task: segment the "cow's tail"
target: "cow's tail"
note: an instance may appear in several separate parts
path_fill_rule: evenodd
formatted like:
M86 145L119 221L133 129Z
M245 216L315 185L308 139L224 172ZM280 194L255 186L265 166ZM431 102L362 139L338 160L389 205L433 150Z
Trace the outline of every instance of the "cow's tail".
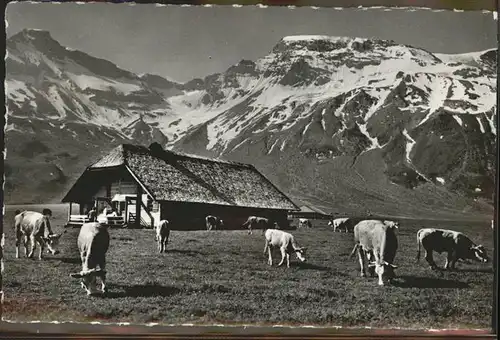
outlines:
M242 227L247 227L250 222L250 221L247 220L247 221L242 224Z
M417 245L418 249L417 251L416 262L419 262L421 253L421 246L420 237L421 231L420 229L417 233Z

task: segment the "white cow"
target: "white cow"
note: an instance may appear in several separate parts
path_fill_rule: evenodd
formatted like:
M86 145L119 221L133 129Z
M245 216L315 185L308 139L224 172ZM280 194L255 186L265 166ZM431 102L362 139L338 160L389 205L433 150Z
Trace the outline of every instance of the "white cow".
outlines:
M269 259L268 260L269 265L272 266L272 257L271 248L279 248L282 256L281 261L277 266L282 266L285 259L286 259L288 269L290 266L290 254L294 252L299 260L303 262L306 261L305 255L306 249L305 247L299 247L296 243L293 235L284 231L275 229L267 229L265 232L265 240L264 256L268 252Z
M376 273L379 279L377 284L384 285L386 281L391 281L395 276L394 269L398 267L393 264L398 247L398 241L395 231L398 227L398 223L391 221L369 220L363 220L354 227L354 236L355 244L351 254L351 258L357 250L361 271L361 276L366 277L364 262L366 257L369 263L370 273L372 276Z
M344 218L337 218L328 222L328 227L333 227L333 231L335 232L339 231L342 232L342 230L346 232L351 232L354 230L354 226L361 221L361 219L357 219L346 217L342 217Z
M16 237L16 258L19 258L19 252L21 240L23 241L26 256L32 259L37 243L40 247L38 259L41 260L44 248L47 246L47 252L51 253L54 255L59 254L59 250L56 249L59 243L60 238L66 231L60 234L55 234L52 232L49 219L52 214L51 209L44 209L42 214L37 212L29 211L16 211L15 222L14 224ZM31 243L31 250L28 255L28 247Z
M242 227L247 227L248 229L248 234L252 234L252 230L255 229L261 229L263 233L267 229L271 227L272 223L269 219L263 217L253 216L249 216L246 222L244 223L243 223Z
M110 238L107 227L97 222L90 222L82 225L77 241L77 243L80 254L82 265L82 270L78 273L73 273L69 275L74 278L80 278L82 287L86 290L88 296L99 292L96 286L96 277L100 277L102 282L101 292L106 294L106 273L105 269L106 263L106 255L110 242Z
M156 226L156 230L155 239L157 243L158 247L158 251L161 253L166 251L167 246L170 233L169 221L167 220L161 220Z

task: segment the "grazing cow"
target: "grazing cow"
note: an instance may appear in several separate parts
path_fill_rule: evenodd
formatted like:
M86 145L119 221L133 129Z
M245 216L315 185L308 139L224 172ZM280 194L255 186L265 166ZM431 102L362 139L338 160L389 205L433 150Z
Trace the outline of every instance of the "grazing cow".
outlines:
M157 243L158 247L158 251L161 253L166 251L167 246L170 233L169 221L167 220L161 220L156 226L156 232L155 239Z
M438 268L433 259L433 251L440 253L447 252L447 256L444 268L446 270L450 268L455 270L455 265L458 260L475 260L479 262L488 262L489 260L484 246L475 244L472 240L463 233L450 230L427 228L422 228L417 233L417 242L418 246L417 259L417 263L420 259L420 246L422 245L425 251L425 258L432 270Z
M299 228L305 227L312 228L312 224L310 220L305 218L300 218L299 221Z
M261 217L254 216L250 216L247 220L242 226L244 227L248 227L248 234L252 234L252 230L255 229L261 229L264 231L263 232L271 226L269 219Z
M110 238L107 227L97 222L84 223L80 230L77 242L82 264L82 270L78 273L73 273L69 275L72 277L81 279L81 285L86 291L88 296L99 292L96 286L96 278L100 276L102 284L101 289L102 293L106 293L106 272L105 268L106 264L106 254L108 250L110 242Z
M349 218L336 218L338 219L331 220L328 222L328 226L333 227L335 232L338 230L340 230L339 227L345 225Z
M210 216L206 216L206 227L207 231L211 231L213 229L218 229L224 226L223 220L215 216L209 215Z
M340 231L341 232L343 231L347 233L348 232L353 232L354 228L355 225L361 221L361 219L349 218L340 218L329 221L328 226L330 226L334 228L334 232Z
M15 222L14 224L16 237L16 258L20 258L19 251L21 240L23 241L26 256L32 258L36 249L37 244L40 246L39 259L41 261L44 248L47 246L47 252L56 255L60 253L56 248L58 247L60 237L66 232L66 230L60 234L55 234L52 232L49 219L52 214L50 209L44 209L42 213L30 211L16 211ZM28 255L28 245L31 244L31 250Z
M390 221L366 220L358 223L354 228L354 233L355 245L351 253L351 258L358 250L358 256L361 269L361 276L364 277L366 276L364 263L366 255L369 265L370 273L373 277L376 272L379 279L377 284L382 285L394 278L394 269L398 267L393 264L398 246L398 242L395 229L399 227L397 223Z
M277 266L282 266L286 257L287 266L289 269L290 265L290 254L294 252L299 260L303 262L306 261L305 254L307 248L299 247L296 243L293 235L284 231L275 229L267 229L265 232L265 240L264 256L268 252L269 259L268 260L269 265L272 266L272 257L271 248L279 248L282 256L281 261Z

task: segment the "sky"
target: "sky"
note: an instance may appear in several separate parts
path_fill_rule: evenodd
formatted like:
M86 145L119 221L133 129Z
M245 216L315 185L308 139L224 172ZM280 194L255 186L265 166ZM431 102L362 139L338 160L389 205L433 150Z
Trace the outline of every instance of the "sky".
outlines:
M89 3L85 4L67 3L9 3L6 10L7 32L8 38L26 27L46 30L63 45L113 62L121 68L137 73L152 73L180 82L226 70L230 66L243 59L255 60L266 55L281 38L288 35L323 35L389 39L438 53L463 53L496 48L496 25L492 13L443 11L395 9L389 11L383 8L366 9L300 8L244 6L240 7L224 6L193 6L142 4Z

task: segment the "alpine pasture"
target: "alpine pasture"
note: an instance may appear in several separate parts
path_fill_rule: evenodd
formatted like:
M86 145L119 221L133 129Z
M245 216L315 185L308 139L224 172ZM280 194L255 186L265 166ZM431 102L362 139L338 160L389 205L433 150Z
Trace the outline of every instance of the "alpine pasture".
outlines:
M353 234L333 233L325 221L313 221L313 227L291 231L299 245L307 248L307 263L299 263L293 254L291 268L275 267L280 258L279 251L274 252L274 267L269 267L264 253L264 236L259 229L249 236L245 229L234 231L172 231L166 254L158 254L153 230L109 229L111 242L107 257L107 282L109 293L105 296L87 297L78 280L70 278L69 274L80 270L81 265L76 243L79 228L72 228L61 238L60 255L44 254L44 260L15 258L14 211L24 209L38 211L48 206L53 212L52 227L55 233L62 231L67 219L67 205L7 206L4 221L5 236L3 285L4 297L2 317L4 321L88 321L176 324L188 323L197 324L314 325L320 326L430 328L459 328L490 329L493 295L493 264L458 264L456 272L432 272L423 258L415 264L417 250L416 231L423 227L448 228L465 232L472 240L486 246L489 256L493 257L493 233L489 221L475 222L411 221L401 220L398 232L399 248L395 259L397 279L392 286L378 287L376 278L361 278L357 257L348 258L353 246ZM435 255L436 263L442 267L445 255Z

